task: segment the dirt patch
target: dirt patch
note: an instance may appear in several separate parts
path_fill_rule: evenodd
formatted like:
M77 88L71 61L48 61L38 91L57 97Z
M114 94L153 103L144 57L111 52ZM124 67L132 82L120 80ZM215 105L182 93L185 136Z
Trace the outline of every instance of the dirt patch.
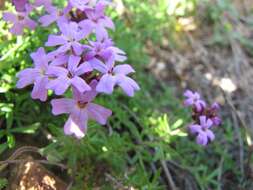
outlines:
M60 179L40 164L34 161L34 159L30 156L23 156L22 160L27 160L25 161L20 163L14 167L13 167L11 172L11 176L9 180L9 185L8 190L63 190L67 189L67 185Z

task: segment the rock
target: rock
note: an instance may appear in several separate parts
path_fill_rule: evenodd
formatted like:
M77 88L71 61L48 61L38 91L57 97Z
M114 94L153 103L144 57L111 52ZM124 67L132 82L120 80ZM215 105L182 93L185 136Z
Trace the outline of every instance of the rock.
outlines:
M11 172L12 173L9 181L9 185L11 185L6 189L11 190L65 190L67 189L67 185L60 179L53 174L40 164L35 162L31 156L25 156L27 157L23 159L28 161L26 161L21 163L14 167Z

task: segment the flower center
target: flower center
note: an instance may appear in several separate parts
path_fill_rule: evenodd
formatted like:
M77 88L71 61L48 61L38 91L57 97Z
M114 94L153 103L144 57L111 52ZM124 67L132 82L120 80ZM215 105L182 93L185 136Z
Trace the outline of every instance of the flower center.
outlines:
M88 103L89 102L84 102L78 101L78 103L77 103L79 108L82 109L86 107Z

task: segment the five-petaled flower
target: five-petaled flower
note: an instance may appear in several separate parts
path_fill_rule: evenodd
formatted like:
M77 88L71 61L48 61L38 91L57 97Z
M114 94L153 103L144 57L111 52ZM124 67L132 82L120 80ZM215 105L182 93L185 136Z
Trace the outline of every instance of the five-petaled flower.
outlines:
M47 73L49 76L56 77L48 82L47 88L52 90L54 91L56 95L62 95L69 87L71 85L73 86L82 93L86 91L87 91L91 90L90 86L85 82L86 81L79 76L83 74L89 72L93 70L89 63L87 62L81 63L79 66L81 59L80 57L71 55L68 62L68 67L66 68L58 66L50 66L48 69Z
M46 86L48 83L48 77L46 74L48 67L48 63L50 59L50 56L48 56L43 48L39 48L36 52L31 54L34 64L34 68L28 68L23 70L16 75L19 79L17 83L17 88L22 88L28 85L33 84L34 84L33 90L31 95L33 99L39 99L42 101L46 101L47 97L47 90Z
M119 85L128 96L133 96L135 91L140 90L139 86L134 80L127 76L129 74L135 72L131 66L127 64L119 65L115 66L115 67L111 64L107 63L107 65L97 61L92 64L93 68L99 71L103 74L96 88L97 92L102 92L107 94L111 94L113 91L115 85Z
M29 15L32 10L32 7L27 5L25 7L25 11L21 12L17 12L16 14L9 12L5 12L3 15L3 20L7 21L13 24L13 25L10 30L10 32L16 35L22 35L23 33L24 28L27 28L32 30L36 28L37 23L31 19L30 19Z
M92 102L95 97L96 97L97 93L95 89L96 87L97 81L93 80L90 85L93 89L84 93L80 93L77 89L73 88L73 95L74 95L73 99L62 98L60 99L55 99L51 101L52 107L52 111L54 115L57 115L65 113L69 114L69 117L67 121L64 126L64 131L66 135L74 135L78 138L80 138L84 137L87 130L87 123L89 119L92 119L96 121L102 125L105 125L107 120L111 115L112 114L111 110L110 110Z
M187 106L193 106L191 105L195 106L195 107L198 111L202 111L200 110L203 109L206 105L206 104L202 99L201 101L200 95L199 93L190 91L191 90L186 90L184 94L184 95L186 98L185 102L184 100L184 105Z
M212 127L213 123L211 119L209 119L205 116L200 116L199 119L199 124L193 124L189 126L190 132L197 135L197 140L196 138L197 143L201 145L206 146L208 143L209 142L213 141L215 137L213 132L209 129Z
M73 22L68 23L64 22L58 22L58 25L62 35L49 35L48 41L47 41L45 45L50 47L55 46L61 46L55 51L59 53L65 53L68 51L72 51L74 55L79 55L82 53L83 49L83 47L81 43L78 42L83 39L84 39L87 34L85 31L86 30L82 30L79 28L77 23Z

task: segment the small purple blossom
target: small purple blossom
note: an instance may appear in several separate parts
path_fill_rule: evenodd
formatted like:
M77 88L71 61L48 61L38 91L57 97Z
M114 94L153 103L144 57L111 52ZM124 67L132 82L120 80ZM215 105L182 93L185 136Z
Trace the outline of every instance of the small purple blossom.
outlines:
M47 90L46 86L48 82L48 77L45 73L47 72L49 59L48 55L46 54L44 49L43 48L39 48L36 52L31 54L31 56L34 62L34 68L29 68L25 69L17 74L17 76L19 79L17 83L17 88L23 88L31 84L34 84L33 90L31 95L33 99L39 99L42 101L46 101L47 97Z
M61 19L62 21L64 18L63 14L62 16L61 13L56 7L51 6L46 9L48 14L46 14L39 18L39 21L43 27L46 27L55 22Z
M125 93L129 96L133 96L135 91L140 90L139 86L134 80L127 76L129 74L135 72L131 66L126 64L114 66L109 64L104 64L101 62L97 61L92 63L92 67L97 70L104 74L102 75L101 79L100 79L96 89L98 92L102 92L107 94L111 94L113 91L115 85L119 85Z
M205 116L200 116L199 119L200 123L198 124L193 124L189 126L189 129L191 133L197 135L197 139L196 140L198 144L205 146L210 142L214 140L215 139L215 135L214 134L210 129L212 127L213 123L211 119L209 119Z
M112 64L115 62L123 62L127 59L126 57L126 53L120 49L114 46L114 45L111 39L104 39L101 41L95 41L97 42L89 41L91 47L87 46L87 47L90 51L89 52L90 55L99 57L106 62L110 64Z
M204 107L205 109L206 103L201 99L200 98L200 94L196 92L193 92L189 90L186 90L184 94L184 95L186 98L185 102L184 100L184 105L187 106L196 106L194 107L198 110L196 111L201 111Z
M107 3L104 1L100 1L96 4L95 8L88 8L84 10L88 19L84 20L78 24L84 29L88 27L93 29L95 32L97 39L100 40L105 39L103 38L108 38L108 34L106 28L108 28L114 30L115 28L114 24L111 19L104 14L104 11L108 3Z
M3 15L3 20L7 21L13 24L13 25L10 30L11 33L17 35L22 35L23 33L24 28L27 28L32 30L35 29L36 25L37 25L36 22L29 18L29 15L33 8L26 6L26 11L24 12L19 12L15 14L10 12L5 12Z
M57 77L54 79L49 81L47 88L52 90L54 91L56 95L62 95L68 89L70 85L73 86L81 92L82 93L91 90L90 86L85 82L86 81L79 76L83 74L89 72L93 70L91 66L86 62L79 65L81 59L80 57L71 55L68 62L68 67L66 68L58 66L50 66L48 69L47 74L53 77Z
M85 31L84 30L80 30L77 23L73 22L68 23L62 22L58 22L58 24L59 28L62 33L62 35L49 35L48 41L46 42L45 46L50 46L48 47L57 46L61 46L55 51L59 53L64 53L68 51L74 51L74 54L79 55L82 53L83 49L82 45L78 42L81 40L87 35Z
M112 114L111 110L105 108L99 105L92 103L92 101L98 93L95 91L96 81L92 81L90 85L92 88L92 90L84 93L80 93L79 91L74 88L73 89L74 99L69 99L65 98L57 99L52 100L51 102L53 109L52 111L54 115L57 115L65 113L69 114L69 117L67 121L64 126L64 133L67 135L74 135L78 138L82 138L84 137L86 132L87 132L87 124L89 119L92 119L96 121L102 125L105 125L107 120L111 115Z

